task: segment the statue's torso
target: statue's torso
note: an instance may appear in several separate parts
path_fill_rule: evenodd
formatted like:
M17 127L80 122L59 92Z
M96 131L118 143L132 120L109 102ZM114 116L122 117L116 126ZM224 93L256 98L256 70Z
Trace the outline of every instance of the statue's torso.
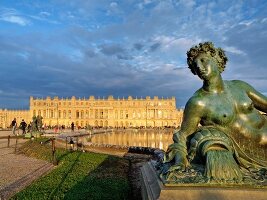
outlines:
M216 126L222 128L230 134L236 133L241 134L247 138L251 138L255 139L259 142L263 135L267 135L267 128L266 117L262 115L259 111L254 108L252 100L248 96L245 90L239 87L236 87L235 83L230 81L225 81L225 88L224 92L215 94L207 93L202 90L198 90L197 96L201 96L201 103L204 104L203 116L201 118L201 125L206 126Z

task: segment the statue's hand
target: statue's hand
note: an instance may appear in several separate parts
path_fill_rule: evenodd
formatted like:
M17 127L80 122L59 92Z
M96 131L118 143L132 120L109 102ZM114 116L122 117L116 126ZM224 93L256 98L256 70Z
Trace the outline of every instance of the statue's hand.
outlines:
M186 154L184 152L180 151L178 153L177 151L175 157L175 161L174 165L173 165L169 168L168 172L177 171L186 171L186 170L190 165L187 158L186 159Z
M178 135L176 132L174 135L173 133L173 139L174 143L178 143L179 140Z
M167 151L165 155L164 162L166 162L173 163L172 161L174 161L174 163L166 171L166 172L179 171L185 171L189 165L189 163L187 159L187 152L186 143L186 139L179 131L175 133L174 132L173 137L174 143L169 146Z

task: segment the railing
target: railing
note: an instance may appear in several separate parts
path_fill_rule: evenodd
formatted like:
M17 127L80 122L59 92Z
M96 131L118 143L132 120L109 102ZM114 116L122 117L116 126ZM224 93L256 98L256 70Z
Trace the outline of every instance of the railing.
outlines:
M6 139L7 141L7 145L1 145L1 148L5 148L5 147L9 148L13 145L11 145L11 140L15 140L14 149L16 154L17 152L18 144L18 140L23 139L22 137L18 136L13 136L7 135L9 136L0 136L0 140L4 140ZM4 144L6 142L3 142L0 144Z

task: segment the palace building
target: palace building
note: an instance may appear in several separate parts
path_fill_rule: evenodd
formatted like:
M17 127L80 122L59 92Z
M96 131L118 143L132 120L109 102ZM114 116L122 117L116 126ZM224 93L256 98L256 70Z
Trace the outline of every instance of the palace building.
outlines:
M107 98L95 98L93 95L88 98L78 98L74 97L68 98L51 97L39 98L30 97L30 110L14 110L0 109L0 127L5 128L10 126L12 120L16 117L18 125L23 118L28 123L32 121L32 117L39 115L43 117L43 124L47 126L59 126L63 125L69 127L72 122L77 126L84 127L86 126L101 127L158 127L171 126L176 127L180 126L182 120L183 110L176 109L176 102L174 97L170 98L158 98L156 95L153 99L148 96L145 98L133 98L130 96L127 98L114 98L112 95Z

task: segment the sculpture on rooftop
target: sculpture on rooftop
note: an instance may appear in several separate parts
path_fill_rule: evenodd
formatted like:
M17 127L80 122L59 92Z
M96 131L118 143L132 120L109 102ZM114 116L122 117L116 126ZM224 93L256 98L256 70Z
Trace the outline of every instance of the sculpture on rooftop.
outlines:
M203 86L195 92L186 104L181 129L173 134L173 139L174 143L170 145L164 157L163 163L161 166L161 176L164 181L180 183L185 182L233 182L238 183L242 182L249 176L249 183L253 178L266 183L267 175L267 117L263 114L267 112L267 97L260 93L247 83L239 80L226 81L222 79L221 73L224 71L227 60L225 53L221 48L215 48L212 42L205 42L191 48L187 53L187 62L189 67L193 74L198 76L203 82Z

